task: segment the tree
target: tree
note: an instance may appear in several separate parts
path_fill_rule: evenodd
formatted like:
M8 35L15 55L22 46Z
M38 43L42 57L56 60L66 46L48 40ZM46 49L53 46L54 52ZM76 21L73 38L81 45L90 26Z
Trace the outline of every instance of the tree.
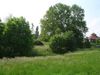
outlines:
M4 56L3 55L4 49L3 51L4 47L4 31L5 27L4 23L0 20L0 57Z
M69 18L71 14L70 11L70 7L66 5L60 3L58 4L54 5L56 6L51 6L44 17L43 18L42 20L41 18L41 37L43 40L47 40L48 41L49 40L51 36L55 35L57 32L57 31L60 32L58 31L65 32L66 31L66 27L68 24Z
M76 38L73 38L77 40L77 46L79 47L83 46L81 45L82 43L84 34L87 32L86 22L84 20L84 9L83 9L77 5L74 5L71 7L64 4L59 3L55 5L50 7L46 14L43 18L42 20L41 18L41 38L44 40L50 41L49 40L53 35L58 34L63 32L63 33L67 31L73 31L73 34L74 32Z
M29 54L30 55L29 53L32 51L33 43L32 35L31 34L31 30L29 28L29 23L24 19L26 18L20 17L21 18L13 17L9 17L7 20L6 25L5 38L6 42L6 46L7 56L25 56Z
M39 29L37 25L36 29L36 33L35 31L36 40L39 36L39 30L37 29Z
M3 40L3 36L4 30L4 23L2 23L1 19L0 22L0 50L2 45Z
M83 48L81 47L83 47L83 43L81 42L83 42L84 34L87 32L88 28L86 26L86 21L84 21L84 9L83 9L77 5L73 5L71 8L71 17L70 22L71 22L69 27L68 30L72 30L74 33L76 38L75 38L77 41L77 47Z

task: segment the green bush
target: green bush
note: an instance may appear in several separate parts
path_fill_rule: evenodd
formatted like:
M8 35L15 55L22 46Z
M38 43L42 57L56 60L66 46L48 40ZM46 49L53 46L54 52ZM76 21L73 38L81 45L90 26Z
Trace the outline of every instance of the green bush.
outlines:
M64 53L69 51L73 51L76 50L76 40L74 39L74 35L72 31L70 31L60 34L54 35L50 40L50 47L54 53Z
M91 44L88 38L85 38L83 44L83 48L91 48Z
M100 39L95 39L97 40L93 41L90 42L92 47L95 47L100 48Z
M4 48L1 53L2 53L2 58L3 56L8 57L23 56L30 56L32 54L33 42L32 36L31 33L29 26L29 23L22 17L18 18L14 17L10 17L10 19L9 17L5 24L6 26L5 32L4 35Z
M97 45L100 45L100 39L97 39L96 42Z
M88 38L86 38L84 39L83 48L91 48L91 44Z
M0 20L0 57L2 57L4 53L4 49L3 51L4 47L4 33L5 27L4 23Z

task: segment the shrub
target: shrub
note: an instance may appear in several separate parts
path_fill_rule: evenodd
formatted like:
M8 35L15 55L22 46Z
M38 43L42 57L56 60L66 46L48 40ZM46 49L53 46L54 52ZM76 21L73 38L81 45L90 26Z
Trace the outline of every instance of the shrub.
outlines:
M95 47L100 48L100 39L96 39L95 42L93 41L90 42L92 47Z
M5 25L0 19L0 57L2 57L4 53L4 49L3 51L4 47L4 33Z
M100 39L97 39L96 42L95 46L97 47L95 48L100 48Z
M90 48L91 46L91 44L88 38L85 38L84 40L83 47L86 48Z
M35 40L34 43L34 45L45 45L39 40Z
M5 52L4 56L14 57L15 56L30 56L30 55L32 51L33 45L33 41L31 33L29 26L29 23L22 17L18 18L14 17L10 17L10 19L9 17L6 23L5 39Z
M100 45L100 39L97 39L96 42L97 45Z
M74 35L72 31L70 31L60 34L54 35L50 40L50 48L51 48L53 52L58 53L64 53L69 51L73 51L76 50L76 40L74 39Z

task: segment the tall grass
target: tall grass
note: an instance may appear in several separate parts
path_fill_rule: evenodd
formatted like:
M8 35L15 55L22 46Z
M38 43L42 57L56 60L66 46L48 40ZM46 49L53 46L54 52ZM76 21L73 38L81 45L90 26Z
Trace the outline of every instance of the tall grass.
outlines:
M35 53L36 52L38 56L46 56L51 55L55 55L50 48L49 45L44 45L42 46L35 46L34 49Z
M66 54L62 55L49 56L33 57L17 57L12 59L8 59L6 58L0 59L0 75L100 75L100 53L99 48L98 50L86 51L81 51L73 53Z

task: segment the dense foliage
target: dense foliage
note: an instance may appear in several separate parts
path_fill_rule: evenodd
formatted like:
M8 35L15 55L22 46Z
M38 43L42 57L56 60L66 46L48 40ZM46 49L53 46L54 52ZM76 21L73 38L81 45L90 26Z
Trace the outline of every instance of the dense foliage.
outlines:
M83 47L86 48L90 48L91 47L91 43L88 38L85 38L83 43Z
M5 27L3 22L0 20L0 58L3 54L4 50L4 31Z
M71 7L64 4L59 3L55 5L50 7L46 14L43 18L42 20L41 18L41 39L45 41L49 41L49 40L53 35L66 32L67 31L73 31L73 32L75 36L75 38L77 42L77 47L82 48L82 44L83 38L84 33L87 31L86 22L84 20L84 9L83 9L77 5L74 5Z
M53 52L58 53L64 53L69 51L73 51L76 50L76 40L74 39L75 37L72 31L68 31L70 32L66 32L61 34L57 34L52 37L50 41L50 46Z
M0 55L1 57L6 56L14 57L15 56L26 56L30 55L31 52L32 54L31 50L32 52L33 45L33 41L30 29L29 28L29 23L22 17L18 18L14 17L9 17L6 22L5 25L4 38L3 39L4 43L3 48L4 46L3 51L0 52L1 54Z

